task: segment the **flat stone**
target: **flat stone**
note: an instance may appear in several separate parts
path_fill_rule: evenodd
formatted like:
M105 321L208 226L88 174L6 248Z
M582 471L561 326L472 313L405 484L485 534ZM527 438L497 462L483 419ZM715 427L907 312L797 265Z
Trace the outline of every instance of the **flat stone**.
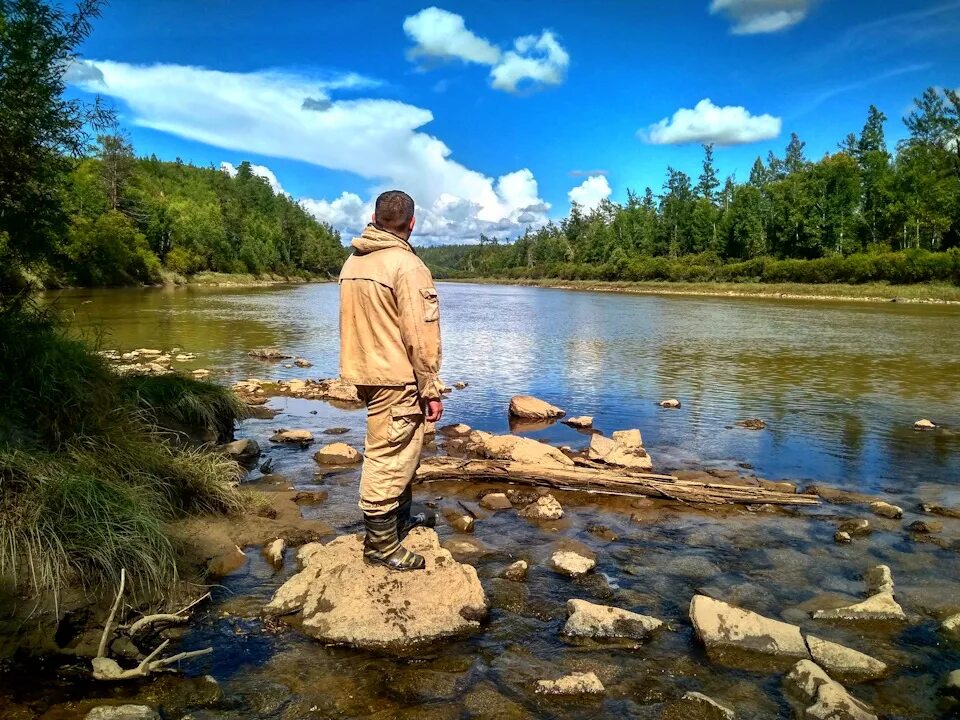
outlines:
M323 447L314 454L314 459L318 464L325 465L350 465L362 462L363 457L356 449L345 443L338 442L329 444Z
M462 423L447 425L438 429L439 434L449 438L462 438L466 437L471 433L472 429L470 426Z
M280 443L291 443L308 444L314 441L313 435L309 430L301 429L295 429L291 430L285 429L279 429L270 439L271 442Z
M596 565L595 559L585 556L573 551L565 550L561 550L552 554L550 560L551 566L554 570L570 577L579 577L594 569Z
M479 502L480 506L486 509L494 511L512 509L513 505L505 493L497 492L484 495Z
M829 677L820 667L810 660L801 660L791 670L784 679L784 684L788 691L799 697L806 703L811 703L806 709L804 717L813 720L878 720L871 707L854 697L841 685Z
M872 512L879 516L891 519L900 519L903 515L903 509L899 507L883 501L877 501L870 503L869 507Z
M681 406L680 400L673 398L669 399L663 400L658 404L663 408L670 409L679 409Z
M566 414L563 410L547 402L532 396L522 395L518 395L511 398L509 409L509 414L515 417L538 420L544 420L562 417Z
M501 573L501 577L516 582L523 582L526 580L528 572L528 563L524 560L518 560L510 565Z
M667 704L660 716L660 720L733 720L736 716L734 711L720 704L708 696L698 692L687 692L679 699Z
M643 444L642 436L639 429L615 430L611 435L611 440L625 448L632 449L642 448Z
M877 679L884 676L888 670L888 666L883 662L861 652L833 642L811 635L807 635L806 640L813 660L832 675L859 682Z
M520 516L530 519L551 521L560 519L563 515L563 510L561 505L553 496L548 494L540 497L535 501L531 503L518 512Z
M659 619L614 607L591 603L580 599L572 599L567 602L568 619L562 631L565 636L600 639L621 639L644 640L664 625Z
M128 704L126 705L102 706L94 708L85 716L85 720L161 720L161 716L149 706Z
M695 595L691 602L689 614L697 636L708 649L736 649L779 658L809 658L809 653L800 631L799 627L754 613L702 595Z
M881 593L892 593L894 590L894 583L889 565L878 565L869 569L865 575L865 580L867 587L867 595L872 596Z
M527 438L511 435L501 435L497 436L481 431L472 431L469 436L470 449L490 459L510 460L521 463L538 464L569 467L575 463L555 447Z
M850 621L906 621L906 616L902 608L894 599L891 592L883 592L872 596L861 602L834 609L817 610L813 614L813 619L843 620Z
M580 429L592 428L594 420L592 416L579 416L569 418L563 421L568 426Z
M486 616L488 603L474 568L455 561L450 552L440 547L436 531L415 527L404 542L407 549L425 556L426 569L410 572L398 572L363 561L363 539L356 535L340 536L329 543L312 549L302 571L288 580L264 609L265 613L274 615L300 611L303 619L302 630L318 640L368 649L405 647L474 632L480 628L480 621Z
M569 675L553 680L539 680L536 684L535 690L536 694L560 695L597 695L605 693L605 688L594 672L574 672Z
M629 448L601 435L593 434L590 439L587 454L589 459L621 467L643 471L648 471L652 469L652 460L642 447Z

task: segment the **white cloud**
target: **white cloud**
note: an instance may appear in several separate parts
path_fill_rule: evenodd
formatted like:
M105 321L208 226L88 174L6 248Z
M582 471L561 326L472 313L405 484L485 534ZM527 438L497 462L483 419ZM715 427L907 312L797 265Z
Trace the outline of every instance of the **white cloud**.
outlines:
M351 234L358 234L371 217L373 210L372 202L365 203L359 195L344 191L339 197L331 201L320 199L304 199L299 202L305 209L319 219L327 222L334 227Z
M575 203L585 210L590 211L597 207L600 203L611 195L612 190L606 177L602 175L595 175L587 178L579 185L571 189L568 193L568 197L571 203Z
M434 7L429 7L405 19L403 26L405 33L417 43L407 54L412 59L427 57L444 60L455 59L490 66L491 87L514 93L562 83L569 63L569 55L552 32L546 29L539 35L527 35L516 39L511 50L504 51L467 29L463 16Z
M429 7L405 19L403 25L404 32L417 43L409 52L410 58L425 57L434 57L444 59L456 59L486 65L494 65L500 59L500 49L467 29L463 17L436 7Z
M273 171L263 165L251 164L250 168L253 175L260 177L266 180L275 194L286 194L284 190ZM220 166L222 171L233 178L237 172L237 168L231 163L223 161Z
M684 108L678 109L671 118L665 118L638 133L643 140L652 144L712 143L719 145L732 145L752 143L777 137L781 131L782 119L767 114L752 116L743 106L715 106L709 98L704 98L692 109Z
M805 19L814 0L712 0L709 11L713 14L724 13L733 21L732 33L737 34L758 34L778 32L799 23Z
M536 182L529 170L520 170L497 179L468 168L452 159L448 145L419 129L433 118L429 110L394 100L367 98L340 101L330 96L337 88L371 86L371 82L352 74L319 78L276 72L231 73L178 65L139 66L110 61L93 61L97 73L87 72L78 86L124 101L134 124L228 150L303 161L326 168L350 172L371 182L371 195L390 187L402 187L414 197L434 242L475 239L481 231L494 230L502 237L522 231L531 212L536 222L544 220L548 206L538 198ZM369 214L352 197L343 195L333 200L312 200L312 211L345 232L354 232L365 224ZM322 110L304 108L305 99L329 101L329 106ZM462 220L463 202L468 204L470 216Z
M544 31L539 37L532 35L519 38L514 42L514 50L504 53L501 61L491 69L492 87L509 92L516 92L520 89L535 87L543 85L557 85L563 81L569 62L569 56L551 31Z

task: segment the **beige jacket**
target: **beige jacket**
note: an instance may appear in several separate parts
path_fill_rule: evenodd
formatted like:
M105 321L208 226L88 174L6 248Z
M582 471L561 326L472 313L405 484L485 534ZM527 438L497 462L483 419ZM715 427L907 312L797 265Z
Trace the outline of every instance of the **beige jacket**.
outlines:
M422 398L429 399L440 398L442 385L438 376L441 360L441 345L438 297L430 271L405 240L369 224L360 236L352 241L354 252L345 262L340 275L340 373L344 379L357 385L400 386L415 382Z

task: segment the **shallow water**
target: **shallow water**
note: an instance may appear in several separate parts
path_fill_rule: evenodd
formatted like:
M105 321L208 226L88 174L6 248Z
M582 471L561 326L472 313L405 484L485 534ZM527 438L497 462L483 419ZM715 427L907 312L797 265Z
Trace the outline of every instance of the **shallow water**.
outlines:
M512 512L480 513L474 536L488 551L473 562L494 605L489 622L479 635L400 659L320 645L257 619L259 607L292 570L275 573L256 552L215 591L215 601L183 640L184 650L213 645L214 655L191 662L188 673L220 680L227 697L201 717L658 717L663 703L696 689L736 709L740 718L790 717L777 672L728 668L712 662L693 639L686 608L697 590L776 618L883 659L895 669L887 680L852 687L887 718L936 718L957 712L938 692L944 674L960 665L960 648L937 633L938 619L960 610L960 553L912 539L905 530L920 500L960 506L960 394L960 307L639 296L443 283L444 380L471 383L448 399L445 420L496 432L509 430L505 407L511 394L533 393L577 415L592 415L601 431L639 426L657 469L736 468L771 479L821 482L883 496L908 510L902 522L874 518L862 507L828 505L794 514L710 513L660 504L636 511L626 503L558 493L567 515L555 524L531 525ZM184 368L207 367L224 381L242 378L332 377L337 373L336 286L65 292L58 302L74 313L78 330L101 333L103 348L179 347L198 356ZM343 531L357 530L356 471L318 477L310 452L268 446L267 437L276 427L350 428L340 439L362 447L364 414L313 401L274 397L275 419L246 421L239 434L255 437L273 458L274 470L296 486L327 488L328 502L303 511ZM572 596L658 616L671 628L639 649L571 645L558 636ZM907 626L852 628L810 620L809 608L829 597L860 598L864 570L880 562L892 566L898 599L912 618ZM534 680L587 669L596 671L608 690L604 700L558 702L532 694ZM581 542L598 555L597 571L581 581L566 580L547 569L545 559L562 542ZM287 368L246 357L251 347L273 345L313 361L313 369ZM838 517L870 517L874 533L843 547L832 540ZM417 490L417 499L473 500L481 486L435 485ZM588 438L561 424L530 434L555 444L583 446ZM531 574L525 586L496 579L497 572L518 556L530 561ZM960 540L960 521L946 519L939 540L947 546ZM928 417L946 428L921 434L911 428L918 417ZM735 421L755 417L768 422L762 432L736 428ZM16 695L41 710L40 691L19 687ZM681 410L661 410L657 400L679 397ZM81 696L89 690L58 684L58 693ZM441 522L441 538L455 534Z

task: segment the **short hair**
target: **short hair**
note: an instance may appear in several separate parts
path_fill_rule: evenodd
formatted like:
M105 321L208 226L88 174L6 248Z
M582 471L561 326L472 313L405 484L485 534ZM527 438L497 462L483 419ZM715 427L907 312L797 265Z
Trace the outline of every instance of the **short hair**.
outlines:
M386 230L399 233L408 232L410 222L414 215L415 207L413 199L405 192L398 190L391 190L378 195L375 206L375 220L376 224Z

